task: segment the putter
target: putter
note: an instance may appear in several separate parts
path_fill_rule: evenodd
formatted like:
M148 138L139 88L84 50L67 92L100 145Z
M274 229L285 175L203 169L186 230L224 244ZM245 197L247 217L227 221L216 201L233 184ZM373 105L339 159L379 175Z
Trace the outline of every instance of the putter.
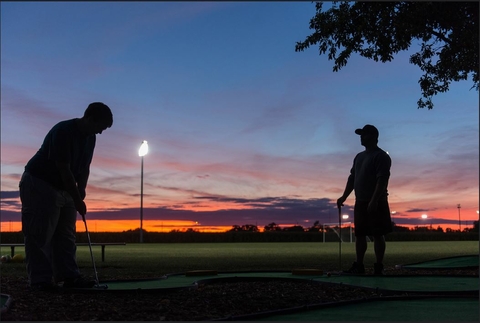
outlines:
M341 250L342 244L341 229L342 231L341 225L341 221L342 217L341 212L341 205L338 205L339 223L339 272L343 271L342 270L342 259L341 261L342 254Z
M101 285L99 282L98 276L96 268L92 250L90 236L88 230L86 220L84 216L84 222L88 240L91 257L92 262L95 274L95 279L96 284L93 287L95 288L102 289L106 289L109 287L105 284Z

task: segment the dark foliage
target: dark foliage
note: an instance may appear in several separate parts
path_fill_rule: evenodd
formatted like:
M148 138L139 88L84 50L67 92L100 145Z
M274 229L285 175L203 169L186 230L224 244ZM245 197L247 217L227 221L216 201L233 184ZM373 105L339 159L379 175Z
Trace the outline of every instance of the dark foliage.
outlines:
M474 82L472 88L479 89L479 1L465 2L360 2L333 1L331 10L323 11L323 2L316 3L316 14L310 21L310 29L315 31L302 42L297 42L295 50L302 51L317 43L320 55L328 53L328 59L334 61L333 71L338 71L346 64L352 53L357 53L363 57L383 62L391 61L398 52L407 50L415 43L420 43L421 49L410 57L410 63L419 67L424 73L419 80L422 96L417 103L419 108L433 109L432 97L439 93L447 92L451 82L465 80L470 76Z
M198 232L172 232L168 233L154 232L144 232L143 242L148 243L200 243L251 242L324 242L334 242L338 241L338 235L334 232L330 230L325 232L291 231L243 232L228 232L220 233ZM418 227L426 230L395 231L386 236L386 241L478 241L480 232L467 230L460 232L457 230L447 230L443 232L436 230L431 230L427 227ZM109 242L118 242L135 243L139 243L139 233L134 231L128 232L90 232L91 241L96 243ZM20 232L4 232L1 236L1 243L23 243L23 234ZM88 240L85 232L77 232L77 242L87 244Z

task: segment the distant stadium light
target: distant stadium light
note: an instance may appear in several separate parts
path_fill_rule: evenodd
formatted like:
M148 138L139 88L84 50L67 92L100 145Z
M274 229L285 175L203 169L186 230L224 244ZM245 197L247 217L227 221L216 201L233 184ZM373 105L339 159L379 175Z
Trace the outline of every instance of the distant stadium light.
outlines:
M148 152L148 144L146 140L144 140L141 145L138 153L140 157L141 157L145 156Z
M144 140L141 145L139 149L138 153L141 158L141 193L140 198L141 196L140 207L140 243L143 243L143 173L144 157L148 152L148 145L146 140Z

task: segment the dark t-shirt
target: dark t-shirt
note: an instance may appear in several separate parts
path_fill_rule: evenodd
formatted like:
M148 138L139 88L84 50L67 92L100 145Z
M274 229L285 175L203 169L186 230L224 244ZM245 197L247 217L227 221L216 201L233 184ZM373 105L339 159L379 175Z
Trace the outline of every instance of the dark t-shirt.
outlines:
M37 152L29 161L24 169L36 177L37 177L51 184L58 189L65 189L60 173L57 168L55 162L69 163L72 172L76 181L86 172L88 172L92 160L96 139L95 135L86 136L80 132L76 120L78 119L72 119L57 123L48 133L45 138L41 147Z
M373 195L376 186L377 178L383 176L390 177L391 159L389 155L385 151L378 147L371 151L364 151L357 154L354 160L350 176L353 176L354 180L354 187L356 200L361 201L369 201ZM380 199L386 199L388 194L387 190L380 196Z

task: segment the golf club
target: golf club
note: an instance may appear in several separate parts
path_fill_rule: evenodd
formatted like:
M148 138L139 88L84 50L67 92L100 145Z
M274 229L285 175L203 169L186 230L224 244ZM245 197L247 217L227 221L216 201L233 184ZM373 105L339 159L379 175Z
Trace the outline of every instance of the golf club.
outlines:
M342 270L342 259L341 261L342 254L341 250L342 244L342 238L341 234L342 226L341 220L342 218L341 209L341 205L338 205L339 223L339 272L343 271Z
M95 279L96 284L92 287L102 289L106 289L109 287L105 284L101 285L99 283L98 276L96 268L92 250L90 236L88 230L86 220L84 216L83 218L87 235L90 252L92 262L95 274Z

